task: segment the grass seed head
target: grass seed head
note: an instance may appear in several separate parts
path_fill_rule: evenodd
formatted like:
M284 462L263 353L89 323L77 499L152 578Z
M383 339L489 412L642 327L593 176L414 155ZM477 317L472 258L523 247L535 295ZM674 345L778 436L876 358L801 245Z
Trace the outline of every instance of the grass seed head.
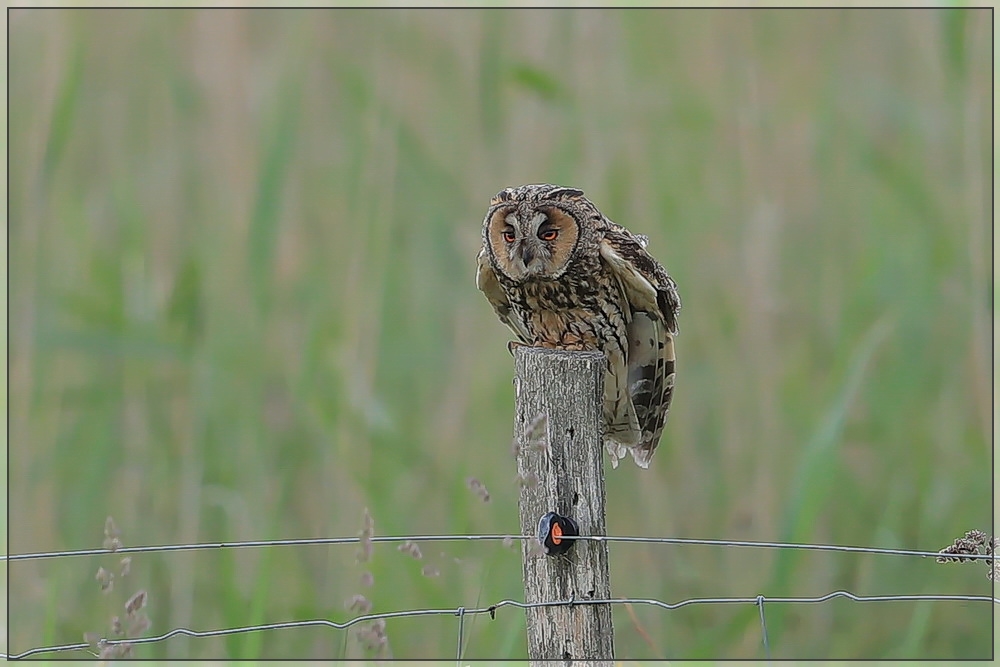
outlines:
M120 532L111 516L107 516L104 528L104 537L103 548L112 551L116 551L123 546L120 540Z
M374 521L367 507L366 507L363 514L362 527L359 533L360 545L357 554L357 562L368 562L371 558L373 551L373 547L372 538L374 534Z
M536 488L540 483L536 474L532 472L522 473L518 474L517 479L518 485L523 488L532 489Z
M147 599L147 594L145 590L139 590L129 598L129 599L125 604L126 615L131 618L140 610L145 607Z
M971 556L982 555L989 556L993 555L999 542L996 537L988 536L985 532L978 530L969 530L963 537L954 540L953 544L941 550L936 560L940 563L953 562L962 562L974 560ZM1000 562L987 559L987 578L992 581L1000 580Z
M414 542L407 540L400 544L397 548L398 551L405 553L418 560L422 558L422 553L419 546Z
M101 591L106 594L110 593L113 589L114 583L114 574L107 570L103 567L99 567L97 572L95 578L99 583L101 587Z
M482 502L486 503L490 501L490 495L486 487L481 481L474 477L470 477L465 481L468 487Z
M543 413L538 413L535 417L526 427L524 433L526 442L535 442L544 439L547 429L547 416Z
M372 609L372 603L364 595L356 594L345 601L345 609L354 612L362 614L366 614Z

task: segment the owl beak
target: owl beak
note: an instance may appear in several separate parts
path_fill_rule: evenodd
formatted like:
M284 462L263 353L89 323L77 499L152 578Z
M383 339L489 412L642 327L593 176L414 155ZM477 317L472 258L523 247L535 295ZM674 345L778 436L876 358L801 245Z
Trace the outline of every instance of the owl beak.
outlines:
M525 267L529 267L534 260L536 256L533 248L525 244L522 244L521 251L521 256Z

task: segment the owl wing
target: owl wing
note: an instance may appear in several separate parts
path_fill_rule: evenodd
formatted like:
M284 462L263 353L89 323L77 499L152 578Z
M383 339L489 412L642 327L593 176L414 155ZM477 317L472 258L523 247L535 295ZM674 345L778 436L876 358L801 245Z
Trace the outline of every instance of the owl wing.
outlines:
M499 318L518 338L521 342L528 343L530 339L528 333L520 319L516 317L512 310L510 302L490 264L486 248L482 248L477 259L477 271L476 280L477 288L482 291Z
M639 441L631 450L635 463L646 469L658 444L668 414L673 392L675 372L675 356L673 338L678 332L677 318L681 305L676 285L660 264L645 251L646 239L632 234L612 222L600 243L600 255L619 283L632 311L627 328L629 343L627 362L629 390L641 430Z

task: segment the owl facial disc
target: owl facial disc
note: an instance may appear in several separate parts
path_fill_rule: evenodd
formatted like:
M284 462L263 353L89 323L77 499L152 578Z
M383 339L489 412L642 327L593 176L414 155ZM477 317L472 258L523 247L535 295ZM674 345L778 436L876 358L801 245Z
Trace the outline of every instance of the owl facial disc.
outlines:
M543 213L537 212L524 223L520 224L516 213L511 213L505 217L505 221L510 227L514 234L515 240L509 247L510 257L513 268L518 272L526 276L537 276L545 273L551 258L551 252L547 244L539 238L540 227L547 222L548 217Z

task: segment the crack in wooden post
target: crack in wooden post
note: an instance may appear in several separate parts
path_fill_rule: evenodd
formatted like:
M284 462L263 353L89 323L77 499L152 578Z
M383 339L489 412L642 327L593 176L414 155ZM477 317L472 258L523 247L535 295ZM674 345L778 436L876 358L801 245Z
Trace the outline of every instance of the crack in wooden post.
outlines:
M514 349L516 408L515 430L518 472L523 481L519 499L520 534L536 534L539 518L550 510L577 520L581 536L606 536L606 518L603 446L601 431L605 358L600 352L574 352L519 346ZM611 604L533 607L526 610L529 659L536 666L546 659L599 665L613 666L614 652ZM578 541L565 555L546 557L534 540L525 540L522 547L525 603L591 599L611 599L607 541ZM541 432L540 415L544 415L544 435L534 441L527 432L533 422Z

